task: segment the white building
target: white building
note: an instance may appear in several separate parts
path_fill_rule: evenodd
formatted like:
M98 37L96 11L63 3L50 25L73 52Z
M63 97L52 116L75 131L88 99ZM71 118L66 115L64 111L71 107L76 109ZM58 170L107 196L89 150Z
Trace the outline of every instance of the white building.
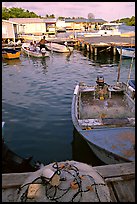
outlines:
M18 32L18 23L17 23L13 21L6 20L2 20L2 39L12 39L15 43L15 38Z
M8 20L18 23L18 34L26 34L41 35L47 33L55 33L56 29L56 19L48 19L32 18L11 18Z

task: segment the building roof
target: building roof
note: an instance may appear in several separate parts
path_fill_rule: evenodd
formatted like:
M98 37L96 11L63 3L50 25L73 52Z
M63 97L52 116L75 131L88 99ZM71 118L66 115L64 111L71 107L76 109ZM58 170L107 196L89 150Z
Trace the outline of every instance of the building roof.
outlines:
M2 22L4 22L13 24L17 24L19 23L8 20L2 20Z
M66 18L65 20L66 24L68 22L81 23L103 23L108 22L102 19L87 19L85 18L73 19Z
M34 18L11 18L8 20L13 21L21 24L30 23L56 23L56 19L48 19Z
M91 19L90 22L95 23L105 23L108 22L102 19Z

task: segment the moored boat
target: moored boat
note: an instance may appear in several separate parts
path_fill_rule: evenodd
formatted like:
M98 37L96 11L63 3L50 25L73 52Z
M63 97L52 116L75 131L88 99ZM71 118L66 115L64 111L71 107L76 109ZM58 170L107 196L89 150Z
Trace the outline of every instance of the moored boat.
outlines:
M67 45L63 45L56 43L54 43L50 42L52 43L47 43L45 44L47 49L54 52L64 53L68 53L73 51L73 47L71 47L66 44Z
M27 43L23 43L22 46L22 51L29 56L34 57L41 58L45 57L49 57L50 55L51 54L47 51L45 50L47 49L42 48L41 52L39 47L36 47L36 50L34 51L29 50L29 45L31 44Z
M7 59L16 59L20 57L20 51L15 49L9 48L2 48L2 58Z
M115 84L109 85L104 82L104 78L98 75L97 80L95 85L87 85L84 83L80 83L76 85L73 96L71 112L73 124L76 129L81 136L85 139L87 143L95 154L101 160L106 164L120 163L125 162L135 161L135 104L134 95L128 93L133 91L126 83L122 82L118 82Z
M122 55L122 57L129 58L135 58L135 48L133 47L117 47L117 50L120 55Z
M130 79L128 83L129 85L129 86L133 88L135 92L135 80L131 79L131 81Z
M84 37L89 37L104 36L117 36L115 35L120 36L121 34L121 33L119 29L119 26L122 24L120 23L107 23L103 24L100 28L100 29L95 32L91 32L87 33L84 34Z
M7 145L4 140L4 129L5 123L3 120L2 125L2 173L15 173L19 172L17 173L26 172L32 172L36 170L38 169L31 163L32 157L26 158L24 158L20 156L10 149Z

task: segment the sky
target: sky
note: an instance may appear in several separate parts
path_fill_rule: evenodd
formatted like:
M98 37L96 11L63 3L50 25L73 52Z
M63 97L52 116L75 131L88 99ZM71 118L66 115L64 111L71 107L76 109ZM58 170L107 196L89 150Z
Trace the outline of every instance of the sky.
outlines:
M88 13L92 13L96 19L102 19L107 21L111 21L123 18L129 18L133 16L135 16L135 2L2 2L2 6L4 6L7 8L15 7L16 8L22 8L22 9L31 11L41 16L46 16L46 14L50 15L53 14L57 19L59 16L68 17L81 17L88 18Z

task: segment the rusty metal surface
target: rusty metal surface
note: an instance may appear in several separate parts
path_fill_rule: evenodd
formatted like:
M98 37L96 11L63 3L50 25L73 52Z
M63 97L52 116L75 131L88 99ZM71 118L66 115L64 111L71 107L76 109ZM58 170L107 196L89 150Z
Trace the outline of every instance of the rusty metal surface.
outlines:
M103 128L91 130L83 130L83 132L82 133L86 140L87 139L90 143L91 141L91 145L94 144L99 147L100 147L105 150L114 154L125 158L129 160L130 161L135 161L135 128L133 127L119 127L115 128Z

